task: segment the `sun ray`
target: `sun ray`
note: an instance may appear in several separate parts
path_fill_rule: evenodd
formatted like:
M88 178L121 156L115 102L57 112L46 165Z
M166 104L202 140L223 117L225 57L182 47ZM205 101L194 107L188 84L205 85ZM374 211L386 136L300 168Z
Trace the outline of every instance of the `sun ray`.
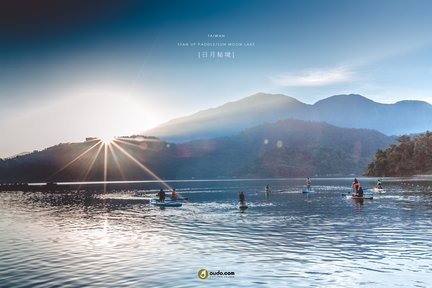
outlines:
M100 145L96 153L93 157L90 164L87 169L83 174L83 177L81 177L82 181L80 182L84 182L86 181L88 176L96 161L98 156L99 156L100 152L102 149L104 145ZM78 191L79 191L82 185L80 184L78 187Z
M158 176L152 171L140 162L117 143L115 142L125 142L123 141L119 141L117 137L112 143L113 147L114 146L127 157L147 173L155 179L159 181L165 187L169 190L173 191L173 188L162 179ZM183 201L187 203L187 202L181 194L177 192L178 198L183 200Z
M107 176L108 160L107 155L108 157L108 151L107 147L111 145L109 144L104 143L103 148L104 146L104 169L103 174L104 172L104 193L106 193L107 183Z
M115 152L113 148L113 145L108 145L109 150L115 163L122 178L122 180L126 180L126 178L122 169L120 165L120 163L116 153Z
M98 142L89 148L87 149L79 155L65 165L57 171L53 173L53 174L48 177L48 179L53 179L53 177L57 175L59 173L64 170L68 167L74 163L90 151L98 145L101 145L101 141L98 141Z
M113 145L127 157L137 165L144 171L154 178L155 179L159 181L168 189L172 190L173 188L170 186L163 180L148 168L140 162L129 153L123 148L118 144L115 142L113 142L112 145Z

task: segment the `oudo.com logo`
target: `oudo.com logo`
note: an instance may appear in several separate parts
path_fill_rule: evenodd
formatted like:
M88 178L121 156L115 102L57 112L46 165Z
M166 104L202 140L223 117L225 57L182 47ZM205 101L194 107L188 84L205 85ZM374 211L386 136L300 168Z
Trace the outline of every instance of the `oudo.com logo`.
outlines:
M198 271L198 277L203 280L209 278L232 278L235 276L235 272L226 272L218 270L219 271L209 271L206 269L203 268Z
M208 278L209 274L208 270L204 269L200 269L198 272L198 277L203 280Z

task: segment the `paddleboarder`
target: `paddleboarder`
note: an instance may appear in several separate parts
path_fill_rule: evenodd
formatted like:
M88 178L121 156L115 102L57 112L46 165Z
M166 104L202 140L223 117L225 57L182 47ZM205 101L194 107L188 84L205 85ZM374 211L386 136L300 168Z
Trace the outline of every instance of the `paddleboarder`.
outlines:
M358 190L356 196L361 197L365 196L364 195L364 192L361 186L358 188Z
M377 181L377 187L378 189L382 189L382 181L383 180L379 179Z
M352 184L353 192L353 193L357 194L358 192L359 186L360 186L358 181L357 178L355 178Z
M172 192L171 199L172 201L176 201L177 199L177 194L176 189L173 189Z
M311 189L311 179L308 177L306 180L306 186L308 191L312 190Z
M241 205L244 205L245 201L245 196L243 192L240 192L239 195L239 200Z
M159 193L158 191L159 200L160 202L164 202L165 200L165 193L163 189L160 189Z

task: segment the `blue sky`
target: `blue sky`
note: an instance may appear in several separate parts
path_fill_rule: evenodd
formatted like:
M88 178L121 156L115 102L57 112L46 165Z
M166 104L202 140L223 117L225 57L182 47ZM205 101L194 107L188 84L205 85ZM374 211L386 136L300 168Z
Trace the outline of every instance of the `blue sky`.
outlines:
M63 1L45 0L2 3L0 9L0 132L3 140L0 149L0 157L6 157L25 151L44 148L62 142L82 141L86 136L114 136L138 133L171 119L240 99L258 92L281 93L294 97L308 104L336 94L361 94L377 102L390 103L405 99L425 100L432 103L432 21L430 16L432 1L271 1L190 1L101 1ZM208 43L249 43L249 47L204 47L197 44ZM195 43L196 46L178 46L178 43ZM209 34L223 35L223 38L209 38Z

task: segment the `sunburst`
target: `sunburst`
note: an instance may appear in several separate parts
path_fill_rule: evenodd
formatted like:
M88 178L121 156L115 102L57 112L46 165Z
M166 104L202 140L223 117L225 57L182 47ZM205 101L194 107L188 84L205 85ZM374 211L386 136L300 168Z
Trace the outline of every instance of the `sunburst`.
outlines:
M90 174L99 155L103 151L103 189L105 193L107 191L108 177L108 170L109 166L108 159L109 154L111 154L112 158L120 173L123 180L127 180L126 178L118 157L118 151L133 163L150 176L159 182L167 189L172 191L173 189L170 185L145 165L138 160L122 147L119 144L140 147L140 145L132 143L128 141L121 140L120 138L106 137L99 137L97 142L69 162L59 170L52 175L53 176L64 170L77 161L92 150L97 147L96 151L91 155L90 162L87 167L83 172L81 176L81 181L85 182ZM179 199L184 198L178 193ZM160 141L153 139L148 139L151 141Z

